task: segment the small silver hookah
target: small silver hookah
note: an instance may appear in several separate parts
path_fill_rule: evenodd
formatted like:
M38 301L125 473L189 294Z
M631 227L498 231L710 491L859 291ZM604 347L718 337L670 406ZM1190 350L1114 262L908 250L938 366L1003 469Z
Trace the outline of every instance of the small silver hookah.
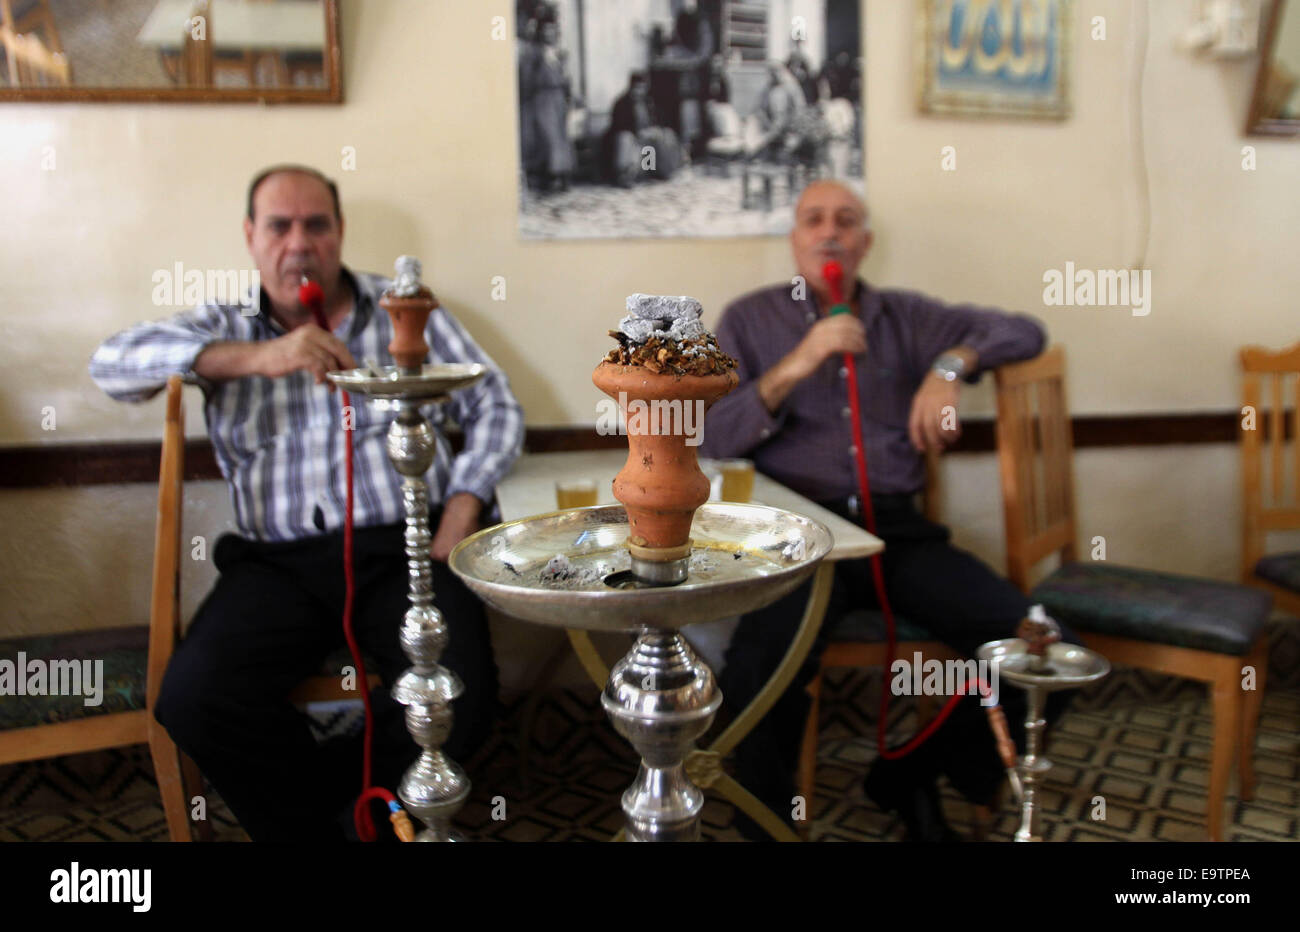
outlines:
M1043 715L1047 693L1081 686L1103 678L1110 672L1109 662L1101 655L1084 647L1062 642L1059 624L1047 615L1042 605L1034 604L1017 631L1022 636L988 642L977 649L977 657L989 663L996 676L1003 676L1027 693L1025 754L1020 758L1018 769L1008 769L1008 776L1021 806L1021 823L1014 836L1015 842L1040 842L1039 809L1036 798L1037 786L1052 764L1041 752L1046 722Z

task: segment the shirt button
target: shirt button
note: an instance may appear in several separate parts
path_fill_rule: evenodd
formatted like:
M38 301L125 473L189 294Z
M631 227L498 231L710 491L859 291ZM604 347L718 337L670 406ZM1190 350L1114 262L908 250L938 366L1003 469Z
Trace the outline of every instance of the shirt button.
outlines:
M843 407L841 412L842 416L846 418L851 417L851 408L850 406Z
M848 374L847 367L841 366L838 372L839 378L843 379L847 378Z
M764 428L760 434L761 438L766 439L771 436L771 429Z
M848 449L848 455L854 458L857 454L857 449L856 445L851 445Z

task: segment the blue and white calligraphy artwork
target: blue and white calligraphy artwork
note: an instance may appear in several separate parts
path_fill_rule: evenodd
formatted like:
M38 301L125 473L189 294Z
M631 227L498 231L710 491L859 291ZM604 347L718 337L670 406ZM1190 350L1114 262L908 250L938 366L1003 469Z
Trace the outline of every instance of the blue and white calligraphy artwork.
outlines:
M1070 15L1070 0L925 0L922 42L921 111L939 114L1029 116L1060 118L1068 115L1068 51Z

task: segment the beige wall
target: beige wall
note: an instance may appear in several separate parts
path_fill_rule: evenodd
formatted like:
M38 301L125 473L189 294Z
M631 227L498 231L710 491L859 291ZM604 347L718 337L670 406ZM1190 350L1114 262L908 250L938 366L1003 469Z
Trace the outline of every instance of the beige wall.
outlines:
M280 160L309 161L339 178L347 221L345 259L356 268L385 271L399 252L419 254L437 293L509 372L532 425L594 423L597 395L588 378L629 291L697 294L712 321L729 298L792 272L784 239L522 243L515 236L516 172L513 48L489 37L493 14L512 20L513 5L499 0L341 0L346 103L342 106L6 105L0 108L0 187L6 211L0 234L0 444L157 438L161 403L127 407L100 395L85 373L85 361L102 337L135 321L169 313L150 304L155 269L248 266L239 228L243 187L256 168ZM1047 269L1127 267L1139 255L1138 163L1131 128L1136 2L1076 3L1072 118L1061 123L929 119L915 113L913 71L914 3L877 1L866 10L868 189L878 241L865 270L872 281L1036 313L1070 352L1070 402L1077 413L1224 409L1237 404L1236 346L1289 344L1297 338L1300 143L1242 137L1255 64L1198 59L1174 48L1191 10L1178 0L1152 0L1144 107L1151 190L1152 311L1142 319L1122 309L1043 307L1042 276ZM0 522L11 532L0 551L0 632L138 621L146 603L153 491L143 486L0 494ZM1235 452L1227 446L1080 453L1079 494L1086 534L1106 534L1112 559L1229 577L1236 550ZM961 539L1000 563L996 484L992 457L963 457L947 467L949 509ZM218 486L203 493L214 524L228 519L228 504ZM969 412L990 411L988 384L970 392ZM1087 16L1106 16L1107 40L1090 40ZM940 171L940 149L956 147L957 171ZM1241 148L1256 146L1258 170L1243 172ZM507 279L508 301L491 301L491 279ZM357 170L339 170L344 146L356 146ZM43 407L55 407L57 430L41 430ZM197 434L204 424L193 394L189 422ZM56 170L41 170L46 147L54 147Z

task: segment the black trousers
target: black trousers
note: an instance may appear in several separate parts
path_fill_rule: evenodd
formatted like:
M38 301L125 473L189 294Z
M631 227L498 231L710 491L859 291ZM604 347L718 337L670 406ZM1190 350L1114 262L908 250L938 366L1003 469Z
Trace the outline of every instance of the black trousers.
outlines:
M886 592L896 616L904 616L967 658L986 641L1013 636L1031 601L972 555L949 544L949 530L922 517L908 496L873 496L878 535L887 543L881 559ZM804 688L815 674L827 639L824 629L794 681L757 727L736 749L737 779L778 814L790 811L801 738L811 702ZM960 702L936 733L903 761L914 781L931 781L942 772L967 799L984 805L990 802L1004 773L979 697L971 696ZM738 713L756 696L778 665L797 631L811 587L811 582L770 606L743 617L733 636L719 680L726 704ZM869 560L838 561L826 621L852 608L878 608ZM1014 740L1023 751L1026 704L1023 692L1003 681L998 692ZM1052 693L1044 717L1052 722L1068 704L1068 692ZM842 503L822 503L854 523L860 523ZM1077 638L1063 627L1063 638L1077 644Z
M340 531L318 537L283 543L254 542L228 533L217 541L214 557L220 575L167 668L154 714L180 748L194 759L254 841L344 840L337 816L359 795L362 771L361 742L317 744L304 715L286 699L293 687L320 671L325 657L344 644L342 618L345 584ZM364 655L375 663L383 685L371 692L375 712L374 783L391 789L420 752L404 726L404 709L390 698L388 687L410 664L399 646L398 629L407 606L408 581L402 525L357 529L354 534L355 599L352 625ZM434 603L442 613L451 639L441 662L460 676L466 691L453 704L454 724L444 750L461 762L487 737L497 711L497 675L483 606L444 564L433 562ZM430 515L435 529L441 513Z

